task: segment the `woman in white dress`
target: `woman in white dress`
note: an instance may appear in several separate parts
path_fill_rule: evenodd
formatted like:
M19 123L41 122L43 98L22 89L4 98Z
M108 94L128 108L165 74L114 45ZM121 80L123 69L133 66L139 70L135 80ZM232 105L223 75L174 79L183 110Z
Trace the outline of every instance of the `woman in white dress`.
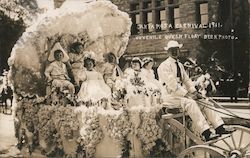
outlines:
M78 97L78 101L87 103L88 102L94 104L101 100L110 98L111 96L111 90L110 88L104 81L102 74L98 72L94 69L95 65L95 61L93 57L88 57L84 59L84 66L86 69L85 74L86 72L86 78L81 85L80 92L79 90Z
M148 95L146 98L146 106L151 106L156 103L153 100L158 98L158 103L159 105L160 92L161 90L159 81L155 79L155 77L154 70L152 69L154 65L154 61L153 58L149 57L145 57L144 59L143 57L142 64L141 75L145 83Z
M124 75L125 88L127 92L127 97L129 102L128 106L130 107L141 106L145 106L145 101L144 96L146 95L145 92L145 83L142 76L141 75L141 62L140 58L136 57L134 57L131 62L131 67L126 69L125 68Z

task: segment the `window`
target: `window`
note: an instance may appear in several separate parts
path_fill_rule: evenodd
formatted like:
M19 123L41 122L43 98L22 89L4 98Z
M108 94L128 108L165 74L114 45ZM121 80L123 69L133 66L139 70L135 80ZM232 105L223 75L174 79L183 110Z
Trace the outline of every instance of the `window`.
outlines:
M134 34L138 34L139 32L140 17L139 13L134 13L136 14L131 14L132 25L131 29L131 33Z
M198 3L196 9L197 23L199 24L206 25L208 22L208 4L207 2L205 3Z
M167 17L165 8L164 10L157 10L156 15L157 18L155 19L157 20L156 23L156 31L162 31L167 30L167 21L166 17Z
M132 1L134 2L130 3L130 12L131 12L130 16L132 23L131 30L131 34L138 34L140 30L139 31L140 19L140 15L139 8L140 10L140 5L138 1Z
M154 30L154 26L152 22L152 12L148 12L147 15L147 23L146 21L148 28L148 32L153 32Z
M130 11L139 10L139 3L133 3L135 4L130 4Z
M165 4L164 0L157 0L156 3L156 7L160 7L165 5Z
M130 0L130 16L132 20L132 27L131 32L132 34L145 33L149 33L159 31L164 31L169 29L169 23L171 23L174 27L174 24L178 24L181 22L180 19L181 18L180 13L179 4L179 0Z
M170 22L175 29L179 28L178 27L178 23L179 25L181 23L180 16L180 11L179 7L170 7L169 10L170 14L169 12L169 18Z
M179 0L167 0L168 2L168 4L178 4L179 2Z
M174 8L174 26L178 25L179 23L180 25L180 11L179 7L175 7L177 8ZM176 27L175 26L175 28L176 28Z
M143 2L143 9L148 9L149 7L149 10L152 6L151 0L150 2Z

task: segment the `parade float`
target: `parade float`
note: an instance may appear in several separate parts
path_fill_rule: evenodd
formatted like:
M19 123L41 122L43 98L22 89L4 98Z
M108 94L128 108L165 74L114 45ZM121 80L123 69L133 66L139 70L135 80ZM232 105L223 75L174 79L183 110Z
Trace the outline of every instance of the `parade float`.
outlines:
M157 102L154 101L155 107L148 107L146 108L141 105L136 108L138 101L134 95L134 101L128 102L125 92L121 84L117 83L117 88L113 92L111 101L96 104L87 107L85 104L78 104L76 98L68 97L67 92L52 93L44 75L44 72L49 63L49 57L51 50L55 43L59 43L67 53L71 52L71 44L77 42L82 44L85 50L77 55L80 56L87 52L94 52L96 64L96 70L101 72L105 64L104 55L110 52L114 53L117 59L123 54L126 48L130 34L131 22L127 13L122 12L113 4L109 1L95 1L97 2L85 3L72 9L68 8L57 9L40 16L38 20L25 31L14 47L8 62L10 66L10 79L14 88L14 96L17 103L14 109L16 136L18 139L18 147L22 152L31 155L36 150L40 150L42 155L52 157L64 156L71 157L125 157L132 156L141 157L149 155L154 150L160 150L153 148L158 140L162 146L161 150L165 149L165 143L160 141L162 131L157 124L155 118L160 108L156 106ZM137 84L138 80L136 78L134 84L138 85L133 91L140 89L145 90L145 84ZM141 101L143 101L144 94L139 94Z
M172 157L184 150L181 156L185 157L186 155L194 152L200 150L219 156L223 157L223 153L216 150L212 147L203 145L203 141L192 131L185 127L185 113L180 113L174 116L170 115L161 116L168 111L163 108L159 98L160 96L160 91L149 88L140 77L136 76L130 79L130 88L127 81L117 81L115 89L113 89L111 98L93 103L89 103L79 102L76 96L68 95L68 91L57 91L54 93L44 74L46 68L50 63L49 57L54 46L58 43L68 54L72 51L71 46L75 42L83 44L84 51L74 55L68 55L72 65L77 65L77 58L81 59L84 54L93 54L96 62L96 71L103 73L103 69L107 65L105 59L105 55L111 52L115 55L117 59L124 53L129 39L131 23L128 14L121 11L113 4L109 1L101 0L82 4L74 8L63 8L54 10L40 16L38 20L25 31L13 48L9 59L10 73L10 80L14 88L14 96L16 103L13 111L15 118L15 131L18 142L17 146L25 157L32 156L39 153L45 157L149 157ZM187 147L186 140L188 136L191 140L188 145L189 146L196 144L201 145L183 150ZM238 127L243 133L250 134L248 129Z

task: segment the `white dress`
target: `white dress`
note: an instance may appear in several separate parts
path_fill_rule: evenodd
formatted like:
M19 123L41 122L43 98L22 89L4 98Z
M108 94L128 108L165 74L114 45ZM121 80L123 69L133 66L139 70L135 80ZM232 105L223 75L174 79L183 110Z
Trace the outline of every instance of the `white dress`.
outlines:
M155 105L157 101L159 104L159 100L161 91L161 86L158 80L155 79L154 71L152 69L148 70L149 69L142 68L141 71L141 75L145 83L145 86L147 90L148 95L147 95L145 99L146 99L146 106L153 106L154 103Z
M111 96L111 90L109 86L105 83L101 73L98 72L94 70L92 71L85 71L87 79L82 83L81 88L78 94L78 100L81 101L86 102L88 101L97 102L104 98L110 98Z
M141 71L141 76L142 76L147 88L149 89L156 90L160 90L160 86L159 88L160 84L159 81L155 79L154 71L152 69L148 70L149 69L142 68Z
M127 68L124 72L124 76L125 88L127 92L128 102L129 102L128 105L130 107L145 106L145 84L142 76L141 75L141 71L136 71L131 68Z

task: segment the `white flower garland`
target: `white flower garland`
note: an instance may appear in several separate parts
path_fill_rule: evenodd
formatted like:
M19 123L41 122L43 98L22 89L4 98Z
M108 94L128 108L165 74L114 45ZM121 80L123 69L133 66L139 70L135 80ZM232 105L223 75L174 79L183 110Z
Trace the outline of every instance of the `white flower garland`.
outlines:
M153 110L149 112L142 111L140 115L141 121L141 123L137 130L138 130L137 134L138 138L142 141L142 148L145 155L149 155L152 149L156 144L156 140L161 138L162 131L159 126L158 126L155 118L156 114L157 113Z
M96 113L97 109L95 107L85 108L87 107L83 107L76 109L76 112L81 112L82 116L81 115L81 120L83 125L80 130L81 140L84 146L84 148L86 152L87 157L93 157L95 153L95 149L97 145L101 140L103 138L103 134L101 128L99 124L99 119L97 111Z
M124 139L126 139L126 137L131 130L131 125L132 125L129 119L128 111L123 110L123 112L119 115L107 115L107 119L108 123L107 127L107 131L110 137L117 141L123 146L124 144Z

